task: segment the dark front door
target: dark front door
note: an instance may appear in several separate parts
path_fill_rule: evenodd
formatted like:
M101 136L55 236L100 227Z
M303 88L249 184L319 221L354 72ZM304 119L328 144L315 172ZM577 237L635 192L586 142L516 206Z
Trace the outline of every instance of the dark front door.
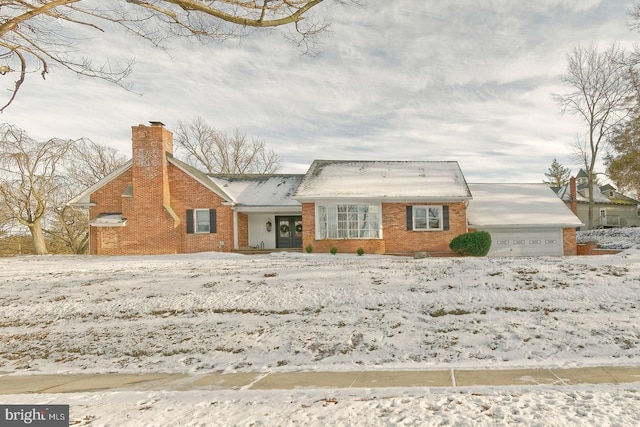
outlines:
M302 216L280 216L276 218L276 248L302 248Z

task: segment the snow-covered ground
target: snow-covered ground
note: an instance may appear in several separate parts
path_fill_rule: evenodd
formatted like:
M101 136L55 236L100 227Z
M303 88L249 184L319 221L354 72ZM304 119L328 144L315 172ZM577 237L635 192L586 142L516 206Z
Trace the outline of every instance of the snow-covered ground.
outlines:
M596 240L607 248L625 248L621 254L592 257L488 258L438 258L416 259L399 257L284 253L255 256L211 253L161 256L97 257L45 256L0 259L0 371L21 374L112 372L273 372L297 370L331 371L456 368L571 367L599 365L640 366L640 228L619 230L579 233L579 241ZM370 389L270 391L109 392L56 395L17 395L0 397L0 403L70 403L72 418L93 425L505 425L559 425L574 424L627 425L640 423L640 383L622 386L496 387L445 389Z

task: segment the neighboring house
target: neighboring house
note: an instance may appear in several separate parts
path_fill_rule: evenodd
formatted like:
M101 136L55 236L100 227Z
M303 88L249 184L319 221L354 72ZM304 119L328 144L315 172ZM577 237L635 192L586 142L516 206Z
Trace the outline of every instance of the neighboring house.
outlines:
M639 208L640 201L634 199L621 194L612 186L608 184L601 186L594 185L594 211L593 215L594 223L593 228L608 228L619 227L640 226ZM575 178L571 178L569 183L561 187L551 187L555 192L580 219L588 227L589 207L588 180L586 172L581 169Z
M474 229L489 231L496 242L490 255L576 255L575 228L582 224L546 186L542 192L539 185L484 184L468 185L457 162L399 161L314 161L305 175L238 175L206 174L174 158L172 134L158 121L149 126L132 126L132 159L121 167L70 201L71 205L88 208L90 223L90 253L103 255L181 253L259 249L301 249L311 246L314 252L329 252L333 246L341 253L355 253L358 247L371 254L409 254L424 252L433 255L452 255L448 245L455 236Z

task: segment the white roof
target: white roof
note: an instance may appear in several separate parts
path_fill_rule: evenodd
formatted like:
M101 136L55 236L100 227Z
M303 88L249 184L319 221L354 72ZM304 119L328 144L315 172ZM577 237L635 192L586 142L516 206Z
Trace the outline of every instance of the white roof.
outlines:
M300 207L300 203L295 200L291 197L303 178L303 175L210 175L209 178L228 195L237 204L241 206L266 207L269 206L291 206Z
M126 225L126 218L122 218L122 214L118 213L113 213L109 214L101 214L96 218L90 222L90 226L103 227L121 227Z
M467 211L469 225L473 227L539 227L543 226L570 227L578 227L584 225L579 219L552 190L545 184L533 184L469 184L473 198L469 203Z
M442 200L468 200L471 196L467 184L458 163L454 161L336 161L316 160L310 167L301 184L293 197L297 199L354 198Z
M571 185L567 184L558 189L557 196L566 202L571 202L570 186ZM595 203L612 203L612 201L604 195L602 194L597 185L594 187L594 191L593 198ZM583 196L580 192L576 192L576 201L581 202L588 203L590 198Z

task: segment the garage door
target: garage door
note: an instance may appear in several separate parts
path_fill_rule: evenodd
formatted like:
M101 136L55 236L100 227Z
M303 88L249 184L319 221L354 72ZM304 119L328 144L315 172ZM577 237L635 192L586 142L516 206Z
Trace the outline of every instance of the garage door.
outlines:
M544 255L559 256L563 255L562 229L513 229L485 229L491 234L492 245L488 256L537 256Z

